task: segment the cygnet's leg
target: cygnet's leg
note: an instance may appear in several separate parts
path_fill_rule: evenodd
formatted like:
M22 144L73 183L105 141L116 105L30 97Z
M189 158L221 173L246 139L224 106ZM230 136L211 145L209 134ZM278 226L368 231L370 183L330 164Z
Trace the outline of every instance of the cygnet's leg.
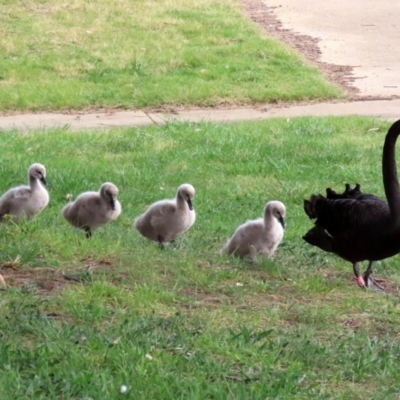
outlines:
M377 290L381 290L384 291L384 288L380 285L378 284L376 280L371 277L373 276L371 276L373 272L372 267L373 261L369 261L368 267L367 268L363 276L363 278L365 282L366 287L372 287Z
M164 239L161 235L157 235L157 240L158 238L159 245L161 249L164 249L164 243L163 245Z
M89 227L85 227L84 229L86 233L86 237L87 239L91 238L92 234L91 229Z
M364 279L364 278L361 274L360 270L357 264L358 263L353 263L353 270L356 277L356 281L359 287L361 288L365 288L366 286Z

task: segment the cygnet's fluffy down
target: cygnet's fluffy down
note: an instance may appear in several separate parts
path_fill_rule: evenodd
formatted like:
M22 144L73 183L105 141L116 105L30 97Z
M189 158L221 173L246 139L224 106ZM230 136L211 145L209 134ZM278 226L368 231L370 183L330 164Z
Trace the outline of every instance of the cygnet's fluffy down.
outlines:
M276 201L271 201L266 204L264 211L264 217L254 220L248 221L237 228L232 236L225 245L222 251L243 258L255 259L257 255L262 254L272 256L283 238L284 233L286 208L282 202Z
M49 194L39 181L46 185L46 169L42 164L34 163L29 167L28 174L29 186L22 185L9 190L0 197L0 221L3 220L5 215L9 215L13 216L13 220L17 221L24 216L28 219L30 219L36 214L40 213L49 203Z
M86 237L90 238L93 230L97 229L115 219L121 214L121 207L120 202L117 200L118 188L112 183L107 182L101 185L99 192L95 192L91 191L82 193L76 198L76 200L69 203L63 208L62 213L66 220L73 225L86 231Z
M179 187L175 198L170 200L162 200L154 203L148 208L146 212L137 218L134 223L135 228L144 236L149 239L158 242L162 245L165 242L170 242L174 240L181 234L188 230L195 223L196 215L192 204L195 194L195 190L193 186L189 184L182 184Z

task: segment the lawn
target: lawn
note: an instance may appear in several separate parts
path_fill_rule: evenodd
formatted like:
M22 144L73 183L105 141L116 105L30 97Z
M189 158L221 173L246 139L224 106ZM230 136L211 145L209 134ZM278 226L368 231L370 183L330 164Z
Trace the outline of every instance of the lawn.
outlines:
M18 2L2 0L0 19L0 111L57 110L104 108L148 108L176 106L212 106L250 104L262 102L293 101L344 97L342 90L327 81L316 68L310 66L296 53L275 40L265 36L258 27L244 17L239 0L149 0L143 1L113 0L90 2L80 0L68 1L59 0Z
M345 182L360 183L364 191L383 196L380 166L383 140L389 124L373 118L333 118L278 119L235 124L181 123L172 121L165 126L73 133L63 129L23 133L3 131L0 137L0 192L25 181L28 167L33 162L42 162L47 168L51 204L33 221L0 225L0 271L10 287L1 291L0 326L0 399L297 399L397 399L400 391L399 370L400 347L398 342L400 265L398 256L376 264L375 272L387 289L384 294L360 290L355 283L350 264L306 244L300 237L313 225L302 209L303 199L328 187L341 191ZM287 205L287 226L284 239L275 257L250 264L217 253L238 224L260 216L267 200L278 199ZM198 216L195 225L174 244L163 250L137 233L132 226L133 219L153 201L174 196L177 186L187 181L196 188L195 208ZM105 180L118 185L123 212L117 220L95 232L91 240L86 240L83 232L67 224L60 215L66 194L98 189Z

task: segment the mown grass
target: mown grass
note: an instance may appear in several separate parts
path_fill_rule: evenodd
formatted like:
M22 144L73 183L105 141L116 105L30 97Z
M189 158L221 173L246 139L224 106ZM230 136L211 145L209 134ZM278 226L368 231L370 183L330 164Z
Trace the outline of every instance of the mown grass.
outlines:
M265 37L260 30L243 16L239 0L184 0L163 1L157 0L135 1L121 0L89 2L52 0L44 2L29 0L22 2L4 0L0 2L2 10L0 17L0 111L13 110L56 110L98 107L127 108L190 105L213 106L223 104L246 104L256 102L265 102L336 98L344 95L340 89L327 82L316 69L309 66L295 53L276 41Z
M34 161L46 164L51 198L49 207L34 220L17 225L3 224L0 228L0 270L11 286L1 293L0 322L0 398L5 399L123 399L397 399L400 392L398 326L400 321L398 292L400 263L398 256L376 264L376 275L386 280L387 294L359 290L355 284L350 264L307 245L300 238L312 225L302 210L302 199L329 186L340 191L345 182L360 182L363 190L383 196L380 167L382 142L389 124L379 120L356 118L307 118L240 123L235 125L178 123L172 121L165 126L73 133L65 129L25 133L3 132L0 136L1 192L25 180L27 167ZM275 258L252 264L216 254L238 224L261 215L266 200L279 199L287 205L287 231ZM179 183L191 182L198 192L194 203L198 218L191 230L162 252L156 243L147 241L132 228L132 221L154 200L173 196ZM98 188L106 180L118 185L123 212L118 220L95 232L91 240L84 239L84 233L68 225L59 215L67 194ZM33 274L47 270L51 277L66 285L63 289L47 291ZM127 385L127 393L120 394L121 385ZM64 280L61 270L72 280ZM28 278L17 279L24 272Z

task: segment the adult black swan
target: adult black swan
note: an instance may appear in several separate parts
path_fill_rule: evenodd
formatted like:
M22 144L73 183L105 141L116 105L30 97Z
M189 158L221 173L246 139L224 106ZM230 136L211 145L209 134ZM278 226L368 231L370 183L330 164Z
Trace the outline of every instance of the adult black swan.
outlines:
M395 255L400 252L400 189L397 174L395 154L395 145L400 132L400 120L398 120L390 128L386 136L383 148L382 164L383 182L387 202L373 195L362 193L358 184L353 190L347 184L344 193L339 194L328 188L326 198L321 195L312 195L310 200L304 200L304 210L311 219L316 219L315 226L304 235L303 239L311 245L316 246L325 251L334 253L353 264L353 270L360 287L374 286L382 289L372 277L372 263ZM368 260L368 267L362 276L357 263Z

